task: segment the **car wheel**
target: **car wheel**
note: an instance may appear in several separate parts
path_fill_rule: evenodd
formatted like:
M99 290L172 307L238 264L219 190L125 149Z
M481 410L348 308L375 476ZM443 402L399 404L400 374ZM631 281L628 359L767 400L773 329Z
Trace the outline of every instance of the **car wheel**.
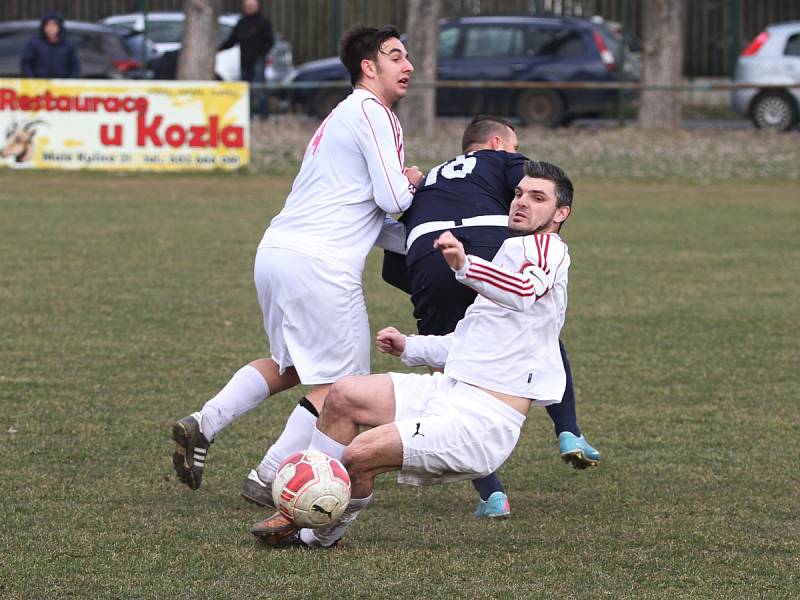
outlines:
M523 93L520 97L518 103L518 115L526 125L535 125L549 127L556 127L564 122L565 116L565 108L562 98L556 93L549 90L534 90Z
M321 90L314 96L311 107L311 113L315 116L321 118L325 118L347 95L346 91L335 89L333 90Z
M760 129L781 132L791 129L797 122L797 109L790 97L783 93L777 92L770 92L758 96L753 104L751 112L753 121L756 127Z

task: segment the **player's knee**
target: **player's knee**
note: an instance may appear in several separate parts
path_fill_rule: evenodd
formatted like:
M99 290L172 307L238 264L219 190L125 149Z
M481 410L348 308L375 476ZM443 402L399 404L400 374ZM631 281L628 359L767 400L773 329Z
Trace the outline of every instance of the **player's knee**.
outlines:
M351 478L356 480L365 476L372 466L371 461L374 454L366 444L361 443L355 439L345 450L342 458L342 462Z
M357 377L344 377L333 384L325 400L325 410L333 417L339 418L346 417L353 417L360 406L358 391Z
M348 391L350 387L348 381L349 378L345 377L332 385L325 400L324 410L333 416L340 416L347 413L350 400Z

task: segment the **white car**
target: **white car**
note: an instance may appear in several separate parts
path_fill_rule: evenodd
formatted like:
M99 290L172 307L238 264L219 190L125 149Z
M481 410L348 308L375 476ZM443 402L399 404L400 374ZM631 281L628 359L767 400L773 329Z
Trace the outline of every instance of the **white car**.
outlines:
M734 82L761 85L766 87L733 89L732 104L735 111L742 115L750 117L759 129L785 131L794 128L800 119L800 87L790 87L800 85L800 21L770 25L747 46L738 59L735 72Z
M184 12L147 12L147 36L161 54L175 51L180 49L185 16ZM292 69L292 58L291 45L279 35L275 34L275 43L267 58L265 69L265 82L281 82ZM238 45L229 49L218 52L215 61L215 74L221 81L236 81L240 79L240 50ZM124 28L140 32L144 31L144 16L141 12L111 16L102 20L103 24ZM214 41L218 45L227 38L240 18L240 14L222 14L218 16L219 30L219 40Z

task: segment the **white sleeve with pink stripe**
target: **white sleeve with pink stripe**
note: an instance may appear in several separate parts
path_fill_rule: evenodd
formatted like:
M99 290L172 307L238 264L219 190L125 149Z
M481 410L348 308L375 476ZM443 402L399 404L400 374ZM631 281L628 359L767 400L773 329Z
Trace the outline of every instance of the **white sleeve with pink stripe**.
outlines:
M406 346L404 351L400 358L406 366L428 366L436 368L441 368L444 366L451 348L453 339L452 333L445 336L429 335L415 335L406 337Z
M495 259L516 265L518 270L512 270L476 256L468 255L465 265L456 272L456 279L472 288L482 296L502 306L515 311L524 311L530 309L536 302L550 291L567 256L567 246L557 235L535 234L521 238L513 238L506 241ZM516 246L520 256L512 256L508 245Z
M358 140L365 158L373 188L374 199L377 205L388 213L397 213L405 211L412 201L414 189L404 174L404 160L402 130L398 120L394 113L374 98L366 98L361 105L364 122L363 135L358 136Z

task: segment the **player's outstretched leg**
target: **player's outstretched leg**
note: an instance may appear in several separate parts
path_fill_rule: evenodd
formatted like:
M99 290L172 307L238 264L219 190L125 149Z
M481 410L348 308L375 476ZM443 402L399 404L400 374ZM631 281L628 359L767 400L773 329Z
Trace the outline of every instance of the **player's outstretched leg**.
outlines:
M561 456L564 461L572 464L575 469L582 469L597 465L601 457L600 453L593 447L591 446L583 436L578 437L569 432L562 432L559 436L559 447Z
M559 442L559 451L563 460L571 464L574 468L581 469L597 465L602 455L582 436L577 423L575 396L573 379L570 364L563 344L559 341L562 360L564 365L566 376L566 386L564 394L560 403L547 406L546 409L554 424L555 432Z
M279 512L275 512L265 519L255 524L251 528L251 532L259 542L272 547L279 548L300 545L298 535L300 529Z
M179 480L195 490L200 487L209 446L218 432L242 415L256 407L272 394L285 390L300 382L294 368L288 367L281 375L277 364L271 359L257 359L237 371L223 388L198 411L178 421L172 426L172 435L177 445L173 455L173 463Z
M260 478L256 469L251 469L244 483L241 495L244 500L261 507L274 507L274 502L272 496L272 481L264 481Z
M506 495L502 484L496 474L497 473L493 473L486 477L472 481L474 487L479 493L480 497L479 504L474 514L476 517L504 518L509 516L511 511L510 504Z
M325 384L315 388L301 399L290 415L284 428L278 439L272 444L256 469L251 470L244 483L241 495L247 501L263 507L274 507L274 502L272 498L272 482L275 477L277 469L281 462L294 453L309 447L319 414L317 406L321 407L331 385Z
M173 456L173 462L179 480L195 490L200 487L208 449L217 432L245 413L257 406L270 395L270 389L265 378L255 365L265 361L261 359L243 367L236 372L224 387L197 412L178 421L173 426L172 431L176 446Z
M207 440L202 431L202 414L194 413L176 422L172 428L172 437L176 443L176 447L173 457L173 463L179 480L194 490L198 489L201 485L207 452L211 442Z

